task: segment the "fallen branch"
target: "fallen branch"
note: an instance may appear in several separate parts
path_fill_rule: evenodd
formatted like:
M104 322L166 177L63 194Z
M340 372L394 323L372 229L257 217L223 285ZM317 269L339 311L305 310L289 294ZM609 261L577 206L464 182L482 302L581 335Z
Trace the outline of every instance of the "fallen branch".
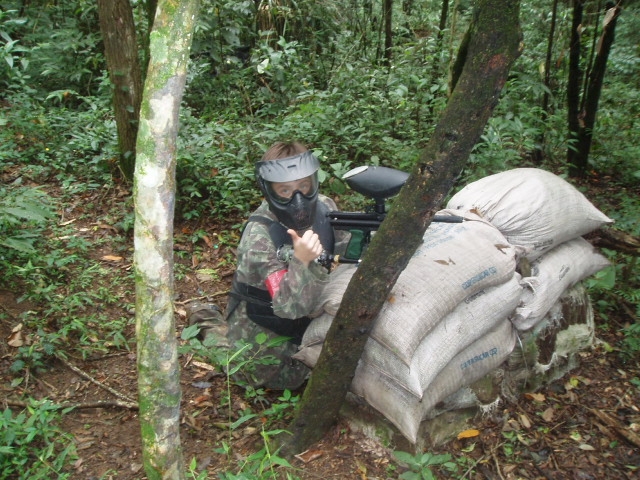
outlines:
M588 410L610 427L619 435L632 444L639 448L640 448L640 437L625 426L618 420L605 412L600 410L592 409Z
M137 403L132 399L110 387L98 381L85 372L79 368L73 365L59 355L55 356L66 366L77 374L93 383L103 389L107 391L127 404L136 405L137 409Z
M464 480L469 475L470 475L480 462L486 461L488 457L484 456L481 456L480 458L476 460L460 478L460 480Z
M74 409L101 408L117 407L138 410L138 404L135 402L128 402L117 400L113 401L98 401L82 403L70 403L52 404L51 406L55 409L59 410L71 408ZM29 407L29 403L18 400L7 399L4 403L8 406L15 406L25 408Z
M174 301L175 306L176 305L181 305L183 306L188 304L191 302L198 301L207 300L212 297L217 297L226 295L229 293L226 289L225 291L219 291L207 294L207 295L192 298L182 301Z
M599 247L611 249L616 251L634 256L640 256L640 239L624 232L611 228L601 228L594 234L594 238L592 238L592 243Z

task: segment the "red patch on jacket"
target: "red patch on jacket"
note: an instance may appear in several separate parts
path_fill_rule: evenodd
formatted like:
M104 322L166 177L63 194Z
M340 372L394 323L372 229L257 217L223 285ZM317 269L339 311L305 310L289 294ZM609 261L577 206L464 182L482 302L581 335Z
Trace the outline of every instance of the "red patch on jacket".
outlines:
M286 269L282 269L269 275L265 281L266 287L272 299L279 290L280 283L282 279L288 270Z

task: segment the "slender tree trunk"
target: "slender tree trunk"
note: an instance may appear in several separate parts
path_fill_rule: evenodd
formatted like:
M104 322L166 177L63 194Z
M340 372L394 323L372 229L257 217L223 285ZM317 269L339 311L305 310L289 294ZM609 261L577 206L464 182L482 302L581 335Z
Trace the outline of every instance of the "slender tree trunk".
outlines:
M462 44L458 49L457 52L454 56L454 40L457 36L457 26L458 22L459 0L454 0L453 9L452 7L451 23L449 36L448 55L450 64L448 71L448 95L450 95L454 88L456 80L454 77L457 69L455 64L459 58L466 56L466 52L462 53L463 48L466 48L466 43L463 39ZM468 34L467 30L466 34Z
M569 59L569 71L567 89L568 141L567 161L570 166L576 161L577 140L580 128L580 87L581 71L580 67L581 47L581 27L582 23L584 0L574 0L571 35L570 36Z
M325 434L336 419L349 387L373 324L397 279L422 241L424 233L460 174L473 147L479 138L497 102L511 66L520 53L519 0L479 0L470 28L469 54L455 89L444 112L426 148L380 229L374 237L342 300L341 306L326 337L323 349L289 430L293 433L283 446L282 454L287 456L306 449Z
M433 82L437 77L437 73L439 69L440 63L440 53L442 49L442 45L444 36L444 32L447 24L449 7L449 0L442 0L442 3L439 22L438 31L436 39L436 53L433 60L431 77Z
M603 29L596 48L596 52L585 95L584 108L580 110L577 133L577 141L574 149L569 149L569 176L584 176L588 168L588 159L592 142L596 116L604 79L608 57L615 38L615 28L621 9L619 2L617 5L608 9L605 14Z
M129 0L98 0L98 9L101 33L103 38L106 62L114 89L113 96L113 103L117 128L120 154L120 160L119 164L124 177L130 180L134 177L135 151L139 112L142 95L142 78L140 64L138 58L138 49L133 14Z
M551 85L551 69L557 18L558 0L553 0L550 25L547 43L547 50L545 59L544 76L544 84L546 89L543 95L541 113L543 125L549 115L549 108ZM544 155L543 156L545 140L544 132L541 132L538 136L535 148L532 155L534 162L539 165L542 163Z
M582 25L582 29L589 28L593 25L593 34L591 40L591 46L589 52L589 57L583 72L587 72L587 74L583 75L583 87L581 93L582 97L581 98L580 110L584 110L586 98L586 93L588 89L589 81L589 74L592 70L596 51L596 45L598 41L599 30L598 26L601 14L602 5L602 0L598 0L595 4L591 3L587 5L586 16L587 18L586 25Z
M392 24L393 0L383 0L384 29L385 33L384 60L383 62L385 66L389 66L391 62L393 41Z
M553 52L557 17L558 0L553 0L552 14L547 43L547 50L545 60L544 84L548 91L544 93L542 109L545 117L549 114L549 92L551 89L551 69Z
M141 110L134 181L135 227L134 248L134 262L136 278L136 327L138 366L138 385L144 466L148 479L183 479L184 468L180 444L179 423L181 392L173 307L174 282L173 273L173 228L175 193L176 144L179 108L185 86L187 65L198 4L198 0L160 0L151 37L150 48L151 56Z

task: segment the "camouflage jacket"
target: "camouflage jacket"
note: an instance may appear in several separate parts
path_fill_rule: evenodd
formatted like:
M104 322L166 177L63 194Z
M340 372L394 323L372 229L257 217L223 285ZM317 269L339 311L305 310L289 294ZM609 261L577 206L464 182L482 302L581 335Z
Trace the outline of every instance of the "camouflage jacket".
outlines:
M321 293L329 278L326 268L312 261L307 267L294 256L286 263L278 258L276 248L270 236L268 227L261 222L249 222L243 233L237 252L237 268L235 276L236 281L264 290L267 287L265 283L268 277L279 272L281 276L277 290L272 297L273 312L279 317L293 319L306 316L315 317L322 306L317 304ZM253 214L277 221L275 215L270 211L267 203L265 200ZM345 232L338 231L336 235L336 244L334 249L337 253L345 247ZM334 200L320 194L319 199L331 210L337 210Z

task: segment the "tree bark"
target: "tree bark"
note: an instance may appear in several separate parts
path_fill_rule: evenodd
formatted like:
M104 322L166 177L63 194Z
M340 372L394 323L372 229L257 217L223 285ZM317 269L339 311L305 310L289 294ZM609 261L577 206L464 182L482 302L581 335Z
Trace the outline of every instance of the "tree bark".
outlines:
M326 337L323 349L289 430L293 433L283 446L282 454L288 456L305 449L324 435L335 421L347 393L372 326L397 279L422 241L424 233L460 174L473 147L479 138L496 104L510 68L520 52L519 0L479 0L470 28L470 39L466 62L447 106L429 142L383 224L373 239L343 298L340 308Z
M98 0L98 8L100 27L104 45L105 56L111 80L114 87L113 96L113 104L117 128L120 154L120 160L119 164L124 177L130 180L134 177L135 151L139 112L142 95L142 79L133 14L129 0Z
M543 97L542 112L544 116L543 121L549 115L549 100L550 96L549 92L551 89L551 73L552 59L556 27L557 18L558 0L553 0L551 20L547 42L547 49L545 59L544 84L548 91L545 91Z
M581 45L581 30L584 0L574 0L574 5L572 17L572 28L570 37L569 56L569 70L567 88L567 100L568 132L569 136L568 141L567 161L570 165L573 160L580 124L579 120L580 104L580 80L581 72L580 67Z
M585 175L588 168L588 159L592 142L596 116L604 79L608 57L615 37L615 28L621 9L620 2L606 11L602 33L596 47L596 52L592 70L589 74L589 79L584 101L584 108L579 111L577 120L573 120L573 129L577 126L577 130L569 130L577 135L575 148L570 148L568 152L569 175L576 177Z
M384 0L383 3L384 27L385 34L384 51L384 60L383 62L385 66L389 66L391 62L393 41L392 24L393 0Z
M174 282L173 273L173 225L175 194L176 141L178 128L178 113L186 79L187 65L198 4L198 0L160 0L151 37L150 47L151 57L141 109L134 180L135 227L134 246L134 261L136 280L136 324L139 406L145 471L149 479L171 478L178 479L184 478L184 468L180 444L179 423L181 392L173 309Z

